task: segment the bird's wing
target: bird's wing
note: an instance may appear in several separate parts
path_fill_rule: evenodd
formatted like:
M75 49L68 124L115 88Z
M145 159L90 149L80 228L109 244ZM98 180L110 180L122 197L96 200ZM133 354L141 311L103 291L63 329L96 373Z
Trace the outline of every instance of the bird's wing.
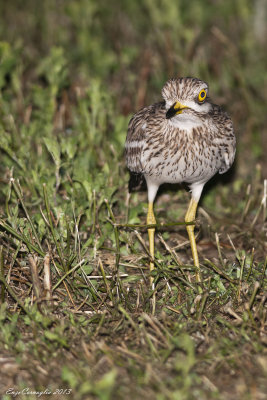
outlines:
M235 142L234 140L234 146L232 142L232 144L226 148L223 154L222 166L221 167L219 170L219 174L223 174L223 173L227 172L232 165L234 161L236 149Z
M218 173L222 174L228 171L228 170L232 165L234 161L236 149L236 139L234 133L233 124L231 120L228 116L227 113L222 113L221 117L225 120L223 121L224 129L224 133L223 138L224 138L222 147L222 157L221 162L222 162L221 166Z
M129 170L135 173L143 173L142 161L141 163L142 153L143 149L146 142L146 134L147 122L151 114L155 113L156 109L160 107L164 106L164 103L157 103L142 109L135 114L129 122L127 136L125 146L125 151L126 163Z

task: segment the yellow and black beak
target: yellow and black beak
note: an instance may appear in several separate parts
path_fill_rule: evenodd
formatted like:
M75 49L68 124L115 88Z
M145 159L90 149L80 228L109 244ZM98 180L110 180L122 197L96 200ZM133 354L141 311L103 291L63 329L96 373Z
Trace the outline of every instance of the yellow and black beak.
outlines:
M184 109L189 107L183 105L179 102L177 102L172 105L172 106L166 113L166 119L169 119L173 117L178 114L181 114L183 110Z

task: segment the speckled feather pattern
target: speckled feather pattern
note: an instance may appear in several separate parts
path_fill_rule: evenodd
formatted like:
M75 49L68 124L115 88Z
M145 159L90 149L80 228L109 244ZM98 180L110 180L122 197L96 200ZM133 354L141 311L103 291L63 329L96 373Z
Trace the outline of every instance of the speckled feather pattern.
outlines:
M158 185L165 183L176 183L185 182L191 184L204 184L217 172L222 173L227 172L234 160L236 143L231 119L220 107L211 103L208 97L201 105L197 99L198 92L204 87L208 91L207 83L195 78L178 78L169 80L162 89L163 101L142 109L135 114L129 123L125 148L126 162L130 171L143 174L147 180L154 182ZM166 119L166 113L168 108L177 101L183 104L188 104L187 109L174 119Z

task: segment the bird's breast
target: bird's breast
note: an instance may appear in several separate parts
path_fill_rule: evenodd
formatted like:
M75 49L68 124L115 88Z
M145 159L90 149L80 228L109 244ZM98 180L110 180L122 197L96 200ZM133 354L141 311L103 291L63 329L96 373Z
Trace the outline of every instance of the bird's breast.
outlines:
M195 127L189 132L186 130L177 130L165 132L165 135L157 135L151 136L144 146L141 158L144 174L152 177L161 183L165 182L174 183L186 182L191 183L201 181L208 180L221 168L221 160L224 156L218 140L214 141L214 136L203 129L201 131Z

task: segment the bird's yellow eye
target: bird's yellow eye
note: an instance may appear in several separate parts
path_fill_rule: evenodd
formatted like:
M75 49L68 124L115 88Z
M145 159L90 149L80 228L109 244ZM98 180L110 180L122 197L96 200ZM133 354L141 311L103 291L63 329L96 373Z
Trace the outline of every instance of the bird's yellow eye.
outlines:
M206 98L207 94L205 89L202 89L199 93L198 98L199 102L203 102Z

